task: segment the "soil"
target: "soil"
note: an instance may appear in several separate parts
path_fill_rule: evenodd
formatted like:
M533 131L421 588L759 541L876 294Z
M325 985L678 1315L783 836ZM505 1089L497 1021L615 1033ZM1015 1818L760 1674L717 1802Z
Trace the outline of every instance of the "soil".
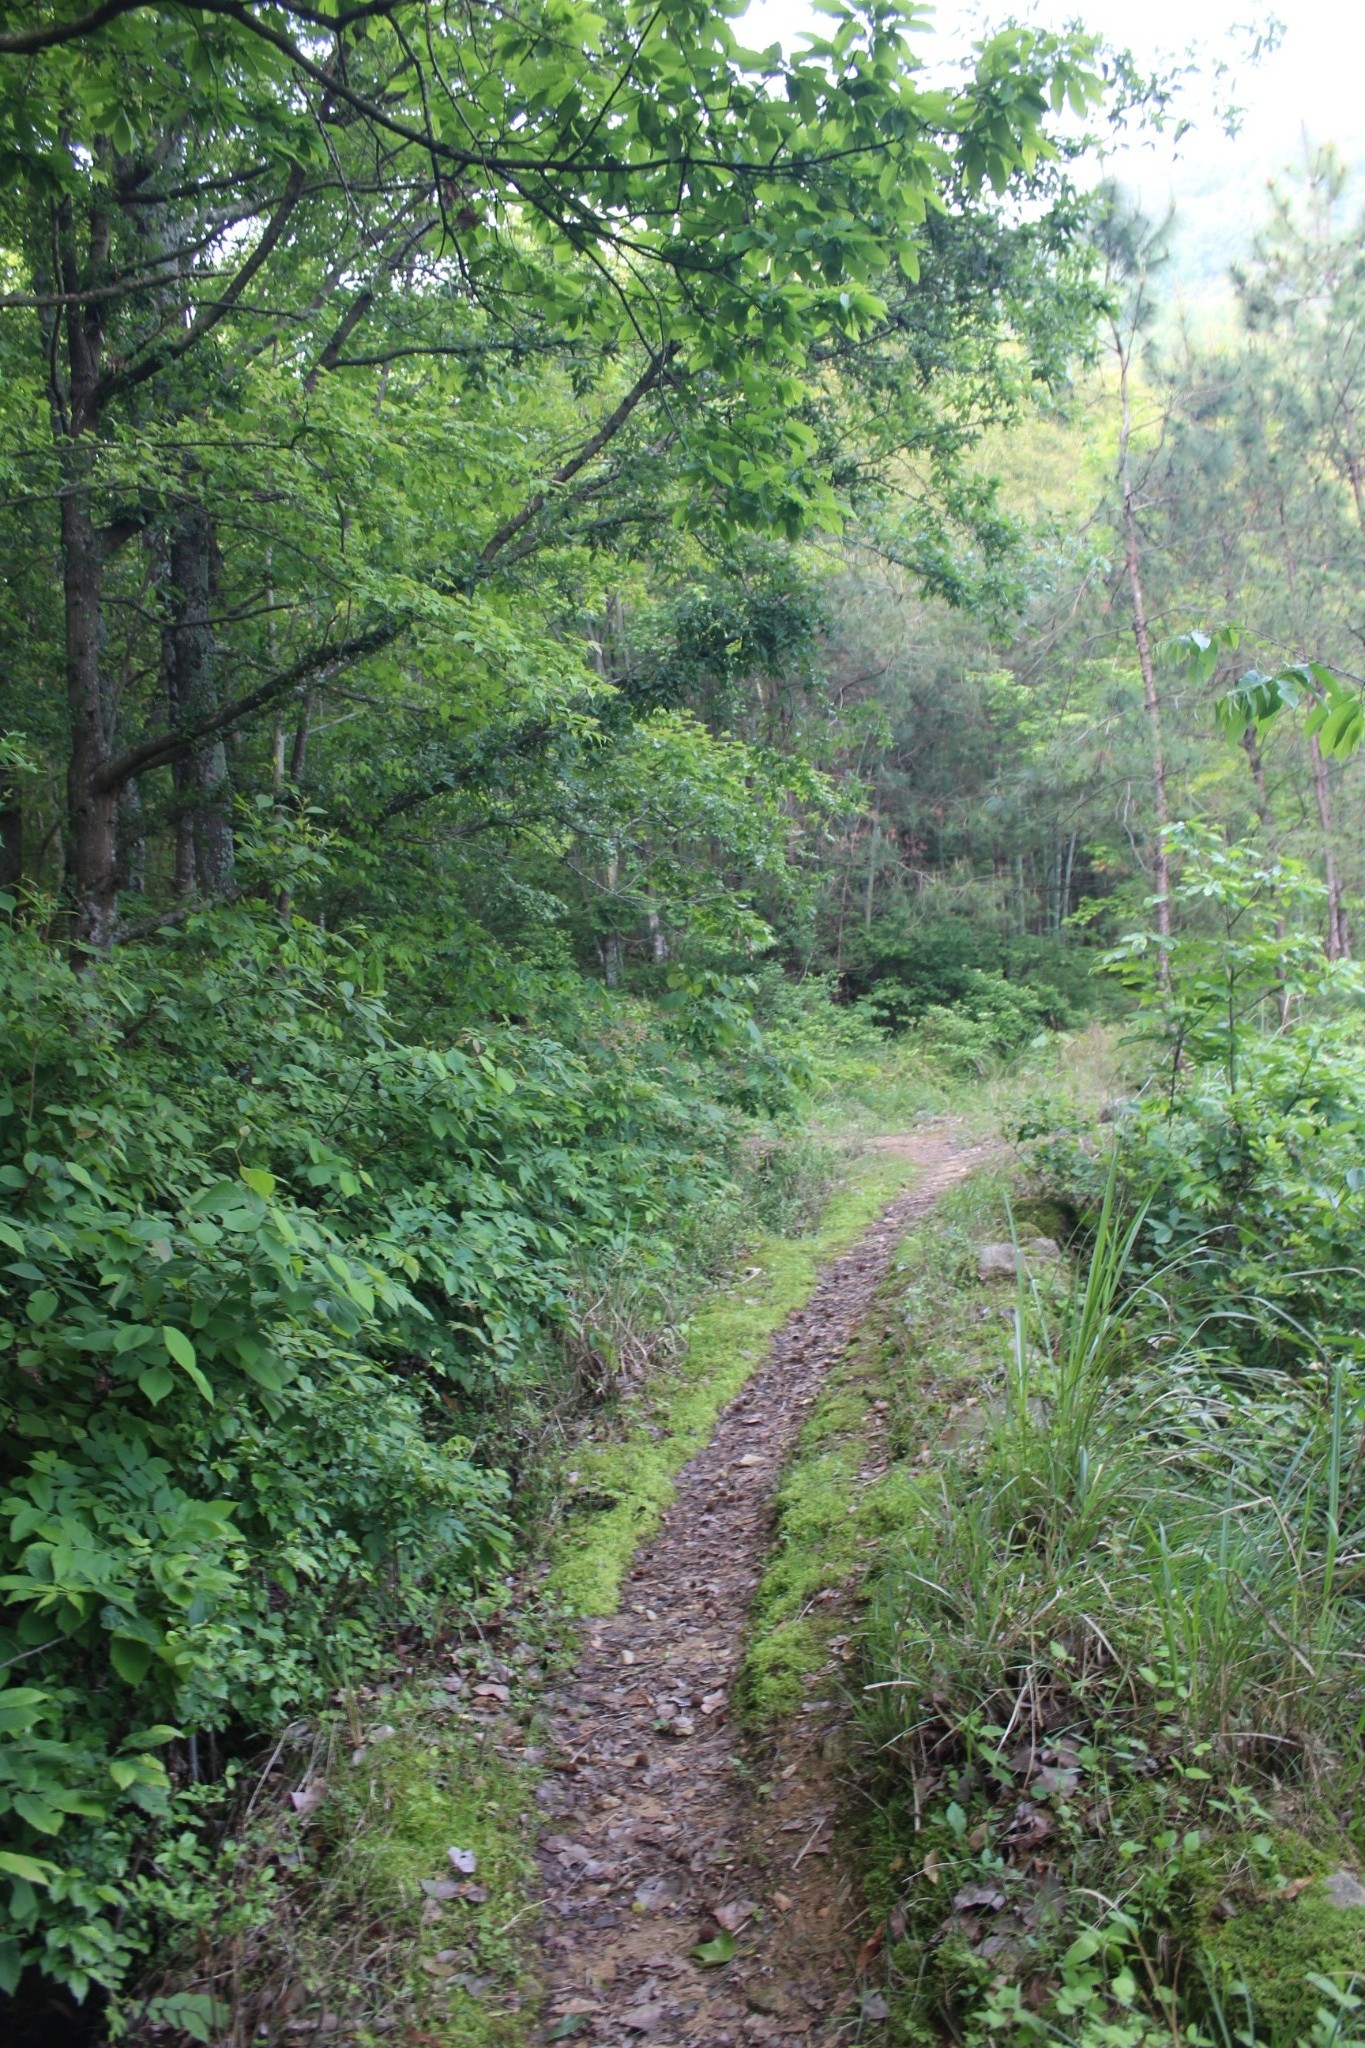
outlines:
M839 1790L833 1762L837 1700L809 1700L778 1742L758 1756L731 1726L730 1692L742 1661L746 1615L771 1538L773 1500L783 1465L824 1378L867 1315L901 1237L945 1189L986 1157L948 1124L880 1142L917 1160L923 1171L852 1249L827 1269L808 1301L773 1338L770 1359L722 1414L710 1443L680 1474L675 1498L656 1536L637 1556L618 1615L586 1625L576 1671L549 1699L554 1766L539 1792L548 1819L539 1845L547 2040L734 2048L756 2041L833 2045L885 2017L875 1997L856 1995L860 1913L855 1885L832 1851Z

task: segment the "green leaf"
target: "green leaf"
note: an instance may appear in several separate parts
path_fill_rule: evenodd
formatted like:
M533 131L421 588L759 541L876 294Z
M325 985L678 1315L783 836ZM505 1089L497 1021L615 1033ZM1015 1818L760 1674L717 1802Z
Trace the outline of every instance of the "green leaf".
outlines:
M194 1346L181 1330L173 1326L163 1326L162 1335L168 1353L182 1368L205 1400L212 1403L214 1399L213 1391L207 1379L198 1365Z
M115 1670L127 1683L136 1685L142 1683L152 1662L153 1647L141 1639L116 1634L110 1640L110 1660Z
M36 1291L29 1297L27 1308L28 1319L32 1324L40 1326L47 1323L55 1312L59 1304L59 1297L54 1291L44 1288Z
M245 1185L264 1200L271 1200L276 1187L276 1178L264 1169L243 1167L239 1171L240 1178Z
M286 1384L284 1376L276 1363L265 1357L243 1360L243 1370L249 1378L268 1392L281 1394Z
M41 1832L55 1835L63 1825L64 1815L35 1794L21 1791L13 1796L13 1808L28 1824Z
M737 1945L734 1937L723 1929L712 1940L695 1946L690 1952L694 1960L705 1967L718 1967L732 1960L737 1952Z
M174 1376L167 1367L159 1364L149 1368L139 1376L138 1385L153 1405L157 1405L173 1391L175 1384Z
M15 1851L0 1849L0 1873L14 1877L26 1883L39 1886L47 1886L59 1867L47 1861Z

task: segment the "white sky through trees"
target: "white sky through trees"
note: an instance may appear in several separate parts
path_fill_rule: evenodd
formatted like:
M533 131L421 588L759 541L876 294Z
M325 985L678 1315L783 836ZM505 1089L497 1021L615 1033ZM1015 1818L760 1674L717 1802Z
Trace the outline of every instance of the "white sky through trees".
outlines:
M983 26L1014 16L1058 28L1078 19L1154 68L1185 59L1194 44L1198 73L1186 86L1181 109L1196 126L1175 147L1171 135L1150 137L1117 153L1110 167L1158 217L1174 202L1177 210L1175 277L1184 291L1216 290L1225 266L1245 253L1253 230L1265 213L1266 182L1303 155L1304 142L1336 144L1347 161L1365 170L1365 7L1360 0L1279 0L1278 10L1253 0L1142 0L1031 0L982 6L966 0L942 0L933 9L933 31L919 38L919 48L930 63L966 51ZM808 0L753 0L740 30L751 47L794 40L822 20ZM1280 46L1254 66L1245 59L1251 37L1236 24L1262 23L1276 10L1284 27ZM1238 136L1229 139L1218 116L1230 102L1243 110ZM1219 61L1230 67L1223 79L1214 77Z

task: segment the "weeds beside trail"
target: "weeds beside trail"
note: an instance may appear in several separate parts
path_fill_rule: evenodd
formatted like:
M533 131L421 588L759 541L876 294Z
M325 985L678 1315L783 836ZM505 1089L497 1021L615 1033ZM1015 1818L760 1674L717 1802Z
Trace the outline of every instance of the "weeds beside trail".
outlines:
M1075 1276L1042 1264L1016 1290L977 1281L973 1242L1010 1230L999 1189L963 1188L908 1241L890 1282L881 1397L917 1426L889 1440L917 1471L899 1490L900 1522L873 1577L855 1679L866 1803L864 1837L884 1985L900 2042L1079 2043L1084 2048L1156 2048L1156 2043L1343 2042L1365 2032L1365 1892L1359 1887L1362 1622L1359 1406L1342 1375L1239 1387L1160 1335L1160 1304L1131 1288L1126 1263L1140 1217L1117 1213L1112 1180L1089 1239L1074 1246ZM918 1419L937 1409L936 1434L916 1452Z

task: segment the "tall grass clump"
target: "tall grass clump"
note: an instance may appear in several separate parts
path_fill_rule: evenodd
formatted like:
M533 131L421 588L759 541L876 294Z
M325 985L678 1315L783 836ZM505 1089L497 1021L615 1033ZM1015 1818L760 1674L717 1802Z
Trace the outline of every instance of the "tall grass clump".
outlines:
M1070 1292L1021 1277L981 1434L944 1462L938 1487L918 1494L880 1572L865 1631L860 1718L889 1966L903 2040L1076 2041L1093 2048L1218 2039L1218 2013L1235 2011L1237 2040L1315 2041L1319 2007L1346 2018L1356 1979L1365 1988L1365 1907L1335 1904L1325 1877L1365 1846L1361 1801L1365 1400L1344 1364L1237 1385L1172 1336L1158 1278L1133 1274L1146 1209L1123 1207L1112 1170Z

